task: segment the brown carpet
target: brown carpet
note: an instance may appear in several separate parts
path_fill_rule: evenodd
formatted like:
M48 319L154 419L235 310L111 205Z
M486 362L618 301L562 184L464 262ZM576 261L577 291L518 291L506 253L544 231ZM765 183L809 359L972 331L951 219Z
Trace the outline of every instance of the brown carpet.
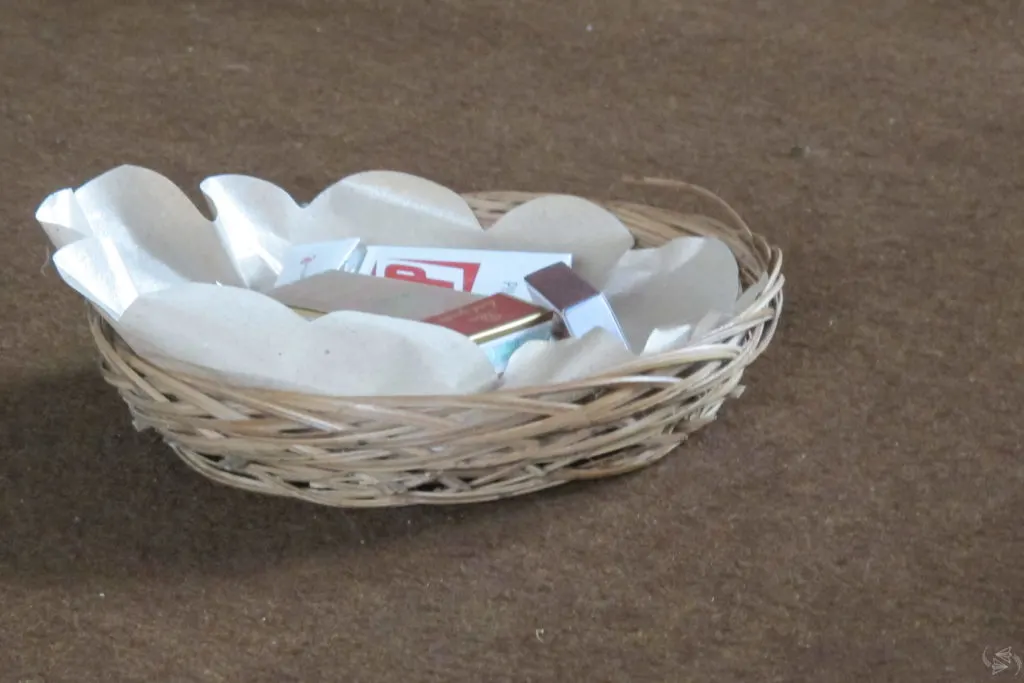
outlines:
M1024 656L1024 422L1024 276L1024 14L1008 1L680 0L354 0L150 2L7 0L0 5L0 284L0 683L237 682L956 681L1015 680L1015 665L994 677L982 659L1007 646ZM693 442L652 469L619 479L476 508L343 512L225 489L194 475L152 436L133 432L124 407L96 372L81 305L45 263L46 243L32 216L41 198L125 161L158 169L194 193L204 175L232 171L269 177L304 199L344 174L376 167L411 171L457 188L549 190L678 204L668 190L633 190L617 182L626 173L684 178L715 189L785 250L789 294L781 334L748 375L748 392Z

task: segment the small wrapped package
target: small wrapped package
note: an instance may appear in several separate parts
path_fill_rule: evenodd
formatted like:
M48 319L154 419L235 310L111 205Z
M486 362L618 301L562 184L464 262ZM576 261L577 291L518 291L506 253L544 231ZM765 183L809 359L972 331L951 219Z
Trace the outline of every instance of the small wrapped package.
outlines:
M564 263L557 263L527 275L524 279L535 302L556 311L570 336L579 338L596 328L603 328L629 348L628 342L620 324L606 297Z
M528 341L539 340L543 341L552 339L555 333L555 318L552 311L541 308L504 294L496 294L444 313L425 319L424 322L444 327L463 334L479 345L499 374L505 371L511 354Z
M281 263L282 268L277 277L275 287L282 287L319 274L332 271L353 272L358 268L361 262L362 251L359 238L350 238L339 240L298 245L290 248Z

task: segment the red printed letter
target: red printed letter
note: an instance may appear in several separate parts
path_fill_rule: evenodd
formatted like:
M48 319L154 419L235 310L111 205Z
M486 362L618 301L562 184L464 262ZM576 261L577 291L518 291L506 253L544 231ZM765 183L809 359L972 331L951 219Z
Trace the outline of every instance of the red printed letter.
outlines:
M455 283L442 280L431 279L424 268L416 266L401 264L388 264L384 270L384 277L391 279L402 280L427 285L442 287L451 289L455 289Z

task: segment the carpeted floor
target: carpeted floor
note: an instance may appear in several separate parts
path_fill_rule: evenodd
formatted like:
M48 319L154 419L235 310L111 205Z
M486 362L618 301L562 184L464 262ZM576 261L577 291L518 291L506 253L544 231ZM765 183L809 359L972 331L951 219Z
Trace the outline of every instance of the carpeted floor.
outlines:
M6 0L0 7L0 324L0 683L289 682L952 681L1015 680L1016 664L995 676L982 659L1007 646L1024 656L1024 371L1024 155L1024 16L1015 1L667 0L352 0L153 2ZM675 205L671 192L625 187L623 174L691 179L720 193L786 252L787 306L777 341L747 375L748 392L720 420L663 463L635 475L502 503L463 508L346 512L237 492L199 479L152 436L134 433L120 400L96 373L81 304L45 264L46 243L32 216L40 199L126 161L155 168L194 192L205 175L231 171L266 176L304 199L351 171L386 167L420 174L456 188L558 191Z

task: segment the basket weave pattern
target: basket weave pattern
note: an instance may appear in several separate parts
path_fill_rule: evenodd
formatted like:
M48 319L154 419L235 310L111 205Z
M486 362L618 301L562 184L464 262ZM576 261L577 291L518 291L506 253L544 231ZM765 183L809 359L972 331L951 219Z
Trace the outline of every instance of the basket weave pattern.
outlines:
M370 507L481 502L529 493L577 480L606 477L637 470L662 458L698 429L714 420L725 399L740 395L742 373L770 343L782 308L781 252L753 233L730 207L706 190L688 184L672 183L716 204L729 221L625 202L599 202L625 222L641 247L655 247L681 235L714 236L726 242L738 259L744 287L766 274L769 282L759 297L727 325L685 349L642 357L615 372L572 383L461 396L338 398L239 388L161 370L135 354L98 314L91 312L90 327L102 358L102 373L129 406L137 429L154 428L185 462L207 478L238 488L339 507ZM485 226L536 194L488 191L464 196Z

